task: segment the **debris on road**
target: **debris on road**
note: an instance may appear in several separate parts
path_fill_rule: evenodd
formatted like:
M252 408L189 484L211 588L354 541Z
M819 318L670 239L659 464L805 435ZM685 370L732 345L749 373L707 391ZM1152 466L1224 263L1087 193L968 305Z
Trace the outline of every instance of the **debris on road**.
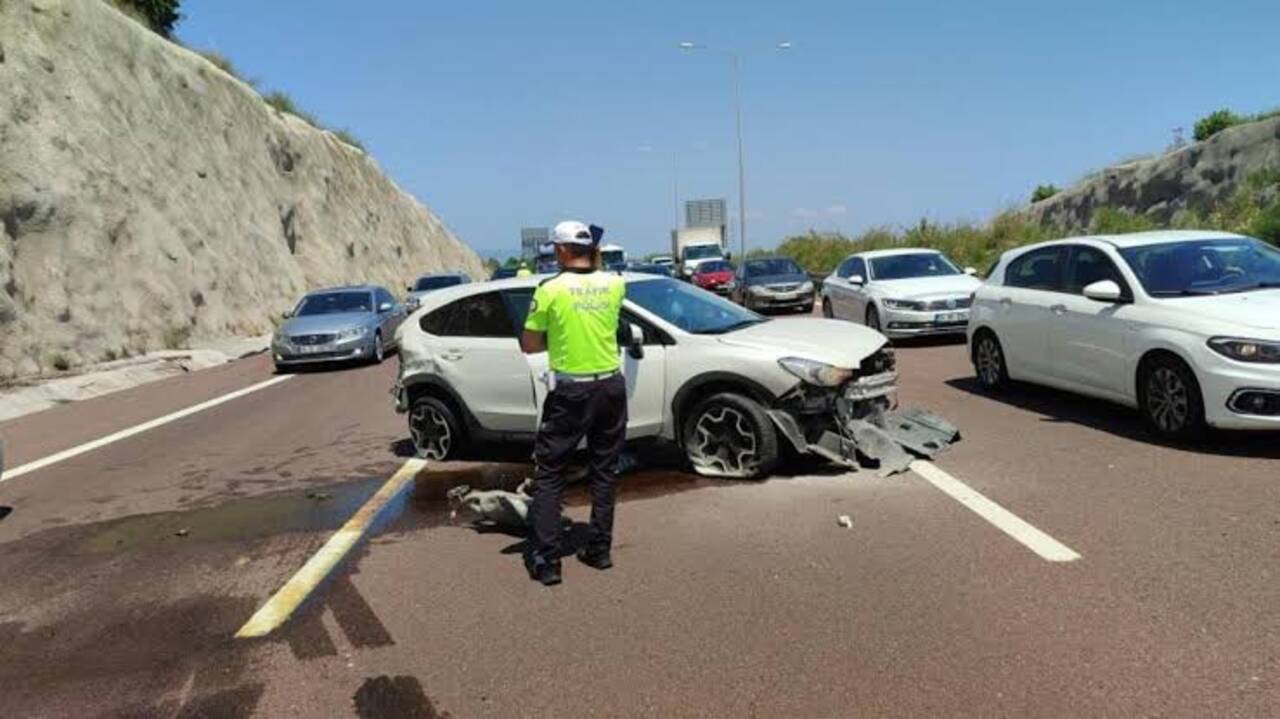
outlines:
M852 528L853 522L849 515L840 515L837 520L837 523L839 526L847 529Z
M189 535L189 529L185 528L181 528L174 532L175 536L181 537L185 537Z
M499 526L511 528L523 528L527 526L528 509L531 498L527 492L532 485L532 479L527 479L513 492L499 490L475 491L465 484L451 489L446 493L451 507L451 517L456 517L456 507L461 506L478 515L480 520Z
M333 498L333 496L330 492L314 491L309 491L305 494L306 498L318 501L325 501Z

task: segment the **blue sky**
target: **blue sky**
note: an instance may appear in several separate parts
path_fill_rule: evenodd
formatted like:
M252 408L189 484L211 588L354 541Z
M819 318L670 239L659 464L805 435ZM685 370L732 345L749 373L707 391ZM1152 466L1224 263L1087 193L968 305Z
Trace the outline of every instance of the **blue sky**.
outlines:
M850 232L919 220L980 220L1024 200L1038 182L1069 184L1087 172L1132 154L1160 150L1173 130L1220 106L1251 112L1280 105L1280 3L1269 1L1114 0L1110 2L693 2L530 2L186 0L178 36L192 47L217 49L267 89L283 89L328 125L352 129L397 182L435 210L456 233L478 250L517 252L521 225L544 225L569 216L603 224L610 239L643 253L669 244L674 177L683 198L724 196L736 214L736 166L729 61L715 52L681 53L676 44L686 40L741 52L749 244L766 247L807 228ZM783 40L794 44L788 53L772 49Z

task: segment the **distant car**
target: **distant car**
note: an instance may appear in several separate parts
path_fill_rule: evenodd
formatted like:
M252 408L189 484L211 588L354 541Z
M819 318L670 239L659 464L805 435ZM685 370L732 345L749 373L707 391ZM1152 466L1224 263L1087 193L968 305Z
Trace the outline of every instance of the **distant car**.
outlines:
M633 263L628 267L628 271L643 274L660 276L665 277L674 277L673 265L664 265L653 263Z
M652 264L664 266L671 268L674 268L675 264L675 259L669 255L656 255L651 258L649 262Z
M1163 231L1110 236L1078 237L1006 251L975 297L969 329L970 353L980 385L993 391L1001 389L1011 380L1025 380L1136 407L1155 434L1178 439L1198 436L1206 425L1226 429L1280 429L1280 249L1255 239L1232 234L1194 231Z
M406 300L411 307L416 307L419 303L422 296L432 291L468 283L471 281L469 276L463 273L454 272L450 273L438 273L422 275L411 285L407 287L408 293Z
M272 341L273 361L278 371L292 366L322 362L351 361L382 362L386 351L395 347L395 332L407 314L405 306L399 304L388 290L381 286L359 285L318 290L305 295L292 311L285 313L286 322L274 333Z
M689 279L693 284L703 289L727 296L735 289L735 270L733 265L725 260L709 260L699 263Z
M516 276L518 268L510 267L499 267L492 273L489 279L492 281L511 278Z
M823 316L862 323L893 338L929 335L964 334L968 325L971 295L981 284L973 268L961 269L940 252L922 247L857 253L845 259L823 283Z
M744 306L758 310L775 309L791 309L809 313L813 311L815 300L814 285L809 276L793 259L783 257L745 259L740 265L736 278L736 287L732 295L733 299Z

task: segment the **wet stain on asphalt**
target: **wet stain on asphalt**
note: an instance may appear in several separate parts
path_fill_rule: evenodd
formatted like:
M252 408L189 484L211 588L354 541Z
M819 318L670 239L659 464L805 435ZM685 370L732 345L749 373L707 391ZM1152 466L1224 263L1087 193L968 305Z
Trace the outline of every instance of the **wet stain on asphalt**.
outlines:
M364 480L326 487L326 501L317 501L304 490L242 498L207 508L130 516L106 522L91 533L75 548L82 552L101 553L175 547L194 542L223 541L257 538L289 532L330 530L341 527L378 488L381 480Z
M361 719L446 719L450 714L438 710L426 695L420 682L416 677L408 676L391 677L383 675L366 680L355 693L353 700L356 715Z

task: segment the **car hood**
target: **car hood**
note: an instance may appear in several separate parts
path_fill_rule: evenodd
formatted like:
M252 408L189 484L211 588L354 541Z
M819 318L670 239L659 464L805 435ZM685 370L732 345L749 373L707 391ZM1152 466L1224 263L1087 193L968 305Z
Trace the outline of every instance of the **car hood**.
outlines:
M1223 325L1220 329L1221 334L1229 334L1234 331L1227 325L1255 329L1271 330L1273 334L1280 331L1280 290L1258 290L1254 291L1211 296L1159 299L1160 304L1177 310L1178 314L1211 321Z
M716 282L723 282L733 278L734 272L726 269L725 271L707 272L700 272L695 275L695 280L703 282L713 281Z
M773 275L757 277L753 276L748 279L746 283L753 286L760 285L785 284L802 284L811 280L808 275L802 274L780 274L778 275Z
M967 294L975 290L981 285L981 281L967 274L882 281L875 281L873 287L888 297L903 299L927 299Z
M372 313L337 313L333 314L294 317L287 321L281 328L281 333L290 336L298 335L335 333L341 330L364 325L370 323L373 317Z
M796 318L784 320L771 320L734 331L721 337L720 341L726 344L776 351L778 357L796 356L808 358L844 368L857 368L862 361L887 343L887 339L880 333L864 326L843 321L815 318Z

